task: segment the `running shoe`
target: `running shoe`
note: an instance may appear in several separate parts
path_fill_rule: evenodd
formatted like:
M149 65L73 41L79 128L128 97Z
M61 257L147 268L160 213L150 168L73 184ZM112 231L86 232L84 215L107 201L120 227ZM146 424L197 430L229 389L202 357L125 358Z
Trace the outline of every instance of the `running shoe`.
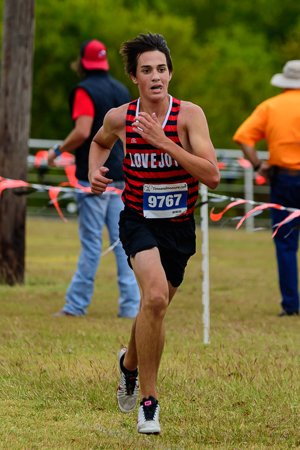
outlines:
M139 433L150 434L157 434L161 431L159 423L159 415L160 407L157 400L153 397L151 395L148 399L144 398L139 407L138 412L137 430Z
M123 413L129 413L133 411L136 407L137 402L139 394L138 375L138 368L136 371L126 374L122 371L120 362L123 356L126 352L126 348L123 348L118 354L118 359L120 375L120 384L117 393L117 399L118 405L120 409Z

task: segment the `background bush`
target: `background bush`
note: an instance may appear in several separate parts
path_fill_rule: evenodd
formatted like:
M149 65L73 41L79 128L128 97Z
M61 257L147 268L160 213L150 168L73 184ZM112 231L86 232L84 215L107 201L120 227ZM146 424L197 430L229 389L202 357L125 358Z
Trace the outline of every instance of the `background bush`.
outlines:
M241 2L234 0L191 0L184 2L177 0L85 0L56 0L49 2L36 0L36 22L31 138L63 139L72 127L67 101L70 91L78 81L78 77L70 68L70 63L78 57L80 45L84 40L97 38L107 45L111 74L127 85L134 99L137 95L137 89L125 74L119 50L122 42L148 30L163 34L170 47L175 69L170 88L171 95L197 103L203 108L207 117L213 142L216 147L233 148L232 136L238 126L248 116L258 103L281 92L269 84L273 74L281 71L287 59L300 59L300 2L296 0L257 0ZM0 0L1 14L4 0Z

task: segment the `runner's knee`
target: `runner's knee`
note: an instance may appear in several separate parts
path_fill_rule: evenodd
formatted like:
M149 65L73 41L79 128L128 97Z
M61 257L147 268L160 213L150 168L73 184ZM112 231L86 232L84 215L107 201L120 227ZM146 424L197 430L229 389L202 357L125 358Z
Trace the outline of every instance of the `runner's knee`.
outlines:
M155 290L148 294L150 295L144 297L142 305L142 309L144 309L149 314L156 318L162 317L165 315L166 311L169 301L167 293L164 294L164 293L158 290Z

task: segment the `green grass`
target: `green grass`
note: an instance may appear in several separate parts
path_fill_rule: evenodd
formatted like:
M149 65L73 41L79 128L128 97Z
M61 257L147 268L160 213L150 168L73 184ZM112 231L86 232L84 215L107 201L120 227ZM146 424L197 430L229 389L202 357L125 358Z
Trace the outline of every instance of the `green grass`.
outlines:
M64 295L75 268L79 250L76 222L64 223L58 220L27 219L26 285L21 286L0 286L1 311L0 324L0 449L123 449L290 449L300 447L299 336L299 319L295 317L277 318L280 300L273 244L269 231L252 233L216 228L210 230L211 343L203 346L202 306L201 235L198 231L198 253L189 261L185 279L169 308L166 319L166 344L159 374L159 388L162 432L160 436L143 436L136 433L136 412L126 415L119 412L116 401L118 378L116 356L119 349L127 344L132 320L117 318L117 289L114 256L111 252L103 258L98 272L94 298L85 318L51 317L64 305ZM106 235L103 248L109 247Z

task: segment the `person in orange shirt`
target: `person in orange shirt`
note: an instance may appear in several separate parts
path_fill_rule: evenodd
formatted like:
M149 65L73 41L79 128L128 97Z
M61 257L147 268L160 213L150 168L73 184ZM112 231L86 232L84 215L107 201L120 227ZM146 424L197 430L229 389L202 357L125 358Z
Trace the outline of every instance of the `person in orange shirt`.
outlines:
M261 103L244 123L238 129L232 139L240 146L245 155L253 165L255 171L266 178L271 187L271 196L270 201L286 207L300 209L300 60L293 60L287 62L283 68L283 73L274 75L271 80L271 84L284 89L282 93ZM299 301L297 255L299 235L299 229L293 229L299 225L300 219L297 218L281 227L274 238L276 249L280 288L282 299L281 303L282 309L279 313L279 317L299 314ZM255 143L266 138L269 154L268 160L264 163L259 159L255 149ZM272 209L271 212L273 227L289 215L289 211Z

